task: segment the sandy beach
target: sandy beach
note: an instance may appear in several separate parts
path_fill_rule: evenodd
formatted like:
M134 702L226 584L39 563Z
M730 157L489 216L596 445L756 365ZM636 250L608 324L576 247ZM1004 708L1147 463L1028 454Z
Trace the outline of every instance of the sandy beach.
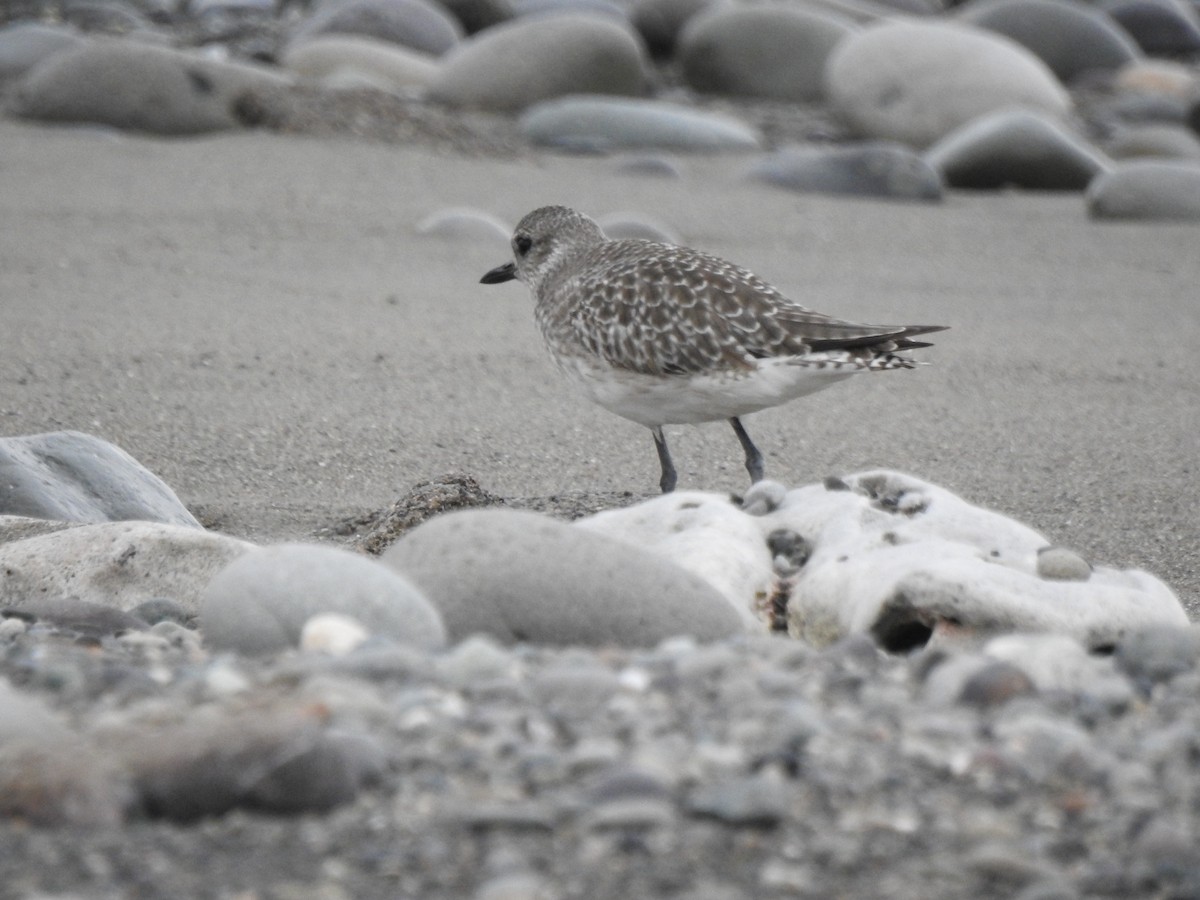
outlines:
M479 275L506 258L505 246L419 235L415 224L436 210L467 205L513 222L535 206L561 202L597 216L624 210L651 216L681 233L686 243L748 266L803 303L852 320L948 324L919 370L866 377L746 421L767 459L767 475L791 486L878 466L906 471L1015 517L1099 563L1146 568L1174 586L1194 617L1200 609L1200 479L1197 474L1200 409L1193 359L1200 333L1195 307L1195 226L1089 222L1078 194L954 193L937 205L795 195L748 182L739 156L678 157L682 179L634 178L608 158L535 155L514 159L473 158L440 149L254 133L176 140L6 123L0 125L4 328L0 330L0 422L6 435L76 428L115 442L161 476L209 527L262 542L309 536L345 517L386 506L415 482L463 471L504 497L655 491L657 464L647 431L588 404L561 381L542 348L522 286L480 286ZM684 488L739 490L746 481L736 441L720 423L668 429Z

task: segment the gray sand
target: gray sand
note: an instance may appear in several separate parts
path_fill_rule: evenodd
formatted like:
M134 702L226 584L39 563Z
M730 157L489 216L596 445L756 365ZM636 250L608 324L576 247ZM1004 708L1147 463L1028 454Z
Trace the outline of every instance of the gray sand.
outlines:
M178 142L2 123L0 127L3 238L0 242L0 433L14 435L72 427L117 443L166 480L206 524L260 541L307 536L345 516L385 506L418 481L462 470L505 497L541 497L564 492L650 494L658 476L649 433L582 401L558 377L540 345L523 286L479 286L479 275L504 260L503 251L417 236L414 223L438 208L470 204L512 221L535 206L561 202L597 216L628 208L652 214L681 231L689 244L747 265L797 299L823 311L863 321L949 324L919 370L862 377L796 404L750 417L746 425L766 455L768 476L793 485L879 465L904 470L1016 517L1100 563L1147 568L1173 585L1194 616L1200 609L1200 392L1194 368L1200 330L1196 226L1090 223L1079 195L955 195L940 207L797 196L742 181L745 160L682 159L683 181L623 177L605 159L553 157L498 161L363 143L244 134ZM746 486L738 445L726 425L668 429L683 488L734 490Z

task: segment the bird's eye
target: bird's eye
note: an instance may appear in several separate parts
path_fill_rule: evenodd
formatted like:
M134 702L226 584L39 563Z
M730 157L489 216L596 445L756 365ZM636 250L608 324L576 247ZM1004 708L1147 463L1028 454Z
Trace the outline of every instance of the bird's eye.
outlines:
M527 235L519 235L513 240L517 255L524 257L532 246L532 239Z

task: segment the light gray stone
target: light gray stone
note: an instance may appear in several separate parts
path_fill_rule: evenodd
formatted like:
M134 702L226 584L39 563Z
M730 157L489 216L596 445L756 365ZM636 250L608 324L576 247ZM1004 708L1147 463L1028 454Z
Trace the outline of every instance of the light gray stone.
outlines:
M1025 48L1003 36L961 24L896 20L873 25L841 42L830 55L825 72L826 91L833 107L862 136L902 141L923 148L980 115L1009 106L1024 106L1059 118L1071 111L1070 97L1046 65Z
M1097 175L1112 169L1112 163L1102 153L1053 119L1037 113L1019 109L1007 109L991 113L967 123L944 137L927 150L925 158L951 188L994 189L1012 187L1040 190L1083 191Z
M470 510L439 516L408 533L383 556L383 562L412 580L439 609L452 641L479 632L506 643L520 641L564 645L652 645L671 635L688 634L707 641L743 631L739 613L709 583L666 560L614 539L530 512L506 510Z
M357 80L387 91L401 92L407 89L427 87L438 71L435 59L429 55L391 43L361 36L331 34L298 41L288 46L281 56L280 62L287 69L301 76L319 80L327 85L336 86Z
M145 601L162 597L170 597L191 615L195 613L201 590L217 571L252 547L251 543L195 528L148 522L114 522L79 526L0 545L0 605L18 609L56 597L71 598L129 611Z
M798 192L879 197L916 200L940 200L943 194L942 180L937 171L919 155L906 146L890 142L869 142L861 144L831 147L785 148L756 163L749 173L753 179Z
M565 14L517 20L492 28L469 39L443 58L441 70L428 92L428 99L448 105L514 113L542 100L574 93L643 95L648 83L645 51L635 33L606 19L583 14Z
M96 124L166 135L194 134L240 127L238 105L252 92L287 85L288 79L272 70L248 64L218 61L189 53L132 40L92 40L76 49L56 54L34 69L19 84L12 107L17 116L35 120Z
M0 29L0 84L22 76L40 62L60 52L78 47L85 39L76 29L66 26L24 21Z
M1107 141L1104 148L1110 157L1117 159L1155 158L1200 161L1200 138L1191 130L1180 125L1164 124L1149 124L1122 128Z
M572 96L543 102L528 109L521 117L519 124L522 133L535 144L575 150L600 151L646 149L664 149L692 152L736 152L756 149L760 143L759 135L748 125L732 117L657 100L642 100L607 97Z
M354 35L394 44L436 57L445 53L457 45L463 36L463 30L457 19L441 6L428 0L349 0L319 9L299 26L293 36L294 42L322 35Z
M961 8L958 15L961 21L1007 36L1033 52L1065 83L1089 72L1112 71L1143 56L1135 40L1109 16L1092 5L1074 0L978 0Z
M445 644L445 631L435 610L411 583L372 559L336 547L306 544L284 544L255 550L236 559L218 573L204 587L200 600L200 623L205 642L210 648L250 654L265 654L299 646L305 622L320 613L336 613L351 617L370 633L431 650Z
M1145 160L1121 163L1111 172L1097 179L1090 185L1086 197L1089 214L1092 218L1158 221L1200 221L1200 164L1185 161Z
M691 19L680 36L677 54L686 84L702 92L808 102L824 99L823 70L832 48L858 29L852 20L831 13L790 5L770 3L757 5L718 5Z
M26 436L0 438L0 515L48 519L63 522L91 523L125 520L141 520L195 527L201 526L167 485L128 454L111 443L84 433L65 431Z

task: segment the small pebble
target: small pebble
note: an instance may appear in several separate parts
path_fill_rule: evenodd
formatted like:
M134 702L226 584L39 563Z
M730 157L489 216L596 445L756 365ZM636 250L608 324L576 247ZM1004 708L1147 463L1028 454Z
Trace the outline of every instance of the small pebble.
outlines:
M1063 547L1046 547L1038 550L1037 563L1037 574L1044 579L1066 581L1087 581L1092 575L1092 566L1079 555Z

